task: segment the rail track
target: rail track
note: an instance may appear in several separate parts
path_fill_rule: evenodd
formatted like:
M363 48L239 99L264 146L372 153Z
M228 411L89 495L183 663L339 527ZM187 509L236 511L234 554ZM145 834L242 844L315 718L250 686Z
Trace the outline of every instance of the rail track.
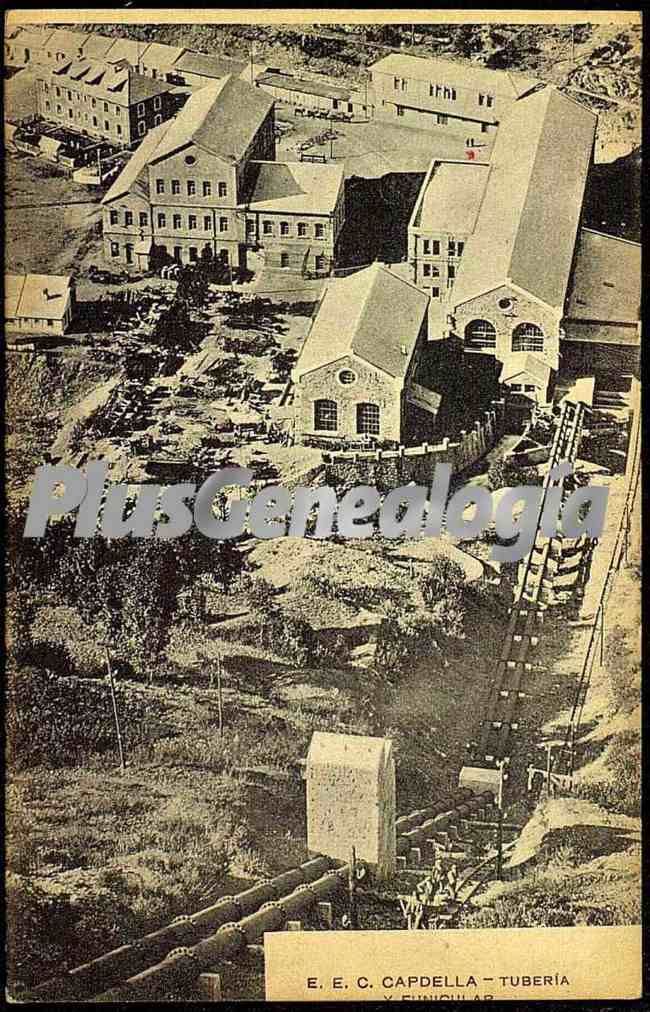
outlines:
M479 735L478 749L473 761L478 765L496 767L500 761L510 758L511 744L511 732L518 727L517 716L521 700L524 696L529 674L534 670L531 654L538 641L537 624L543 620L544 604L542 594L550 570L554 568L553 557L561 540L560 536L543 537L540 532L541 518L549 496L553 490L563 489L565 479L553 477L553 468L565 461L574 462L579 448L585 409L582 403L565 402L555 434L537 515L535 540L523 566L516 598L512 608L501 655Z

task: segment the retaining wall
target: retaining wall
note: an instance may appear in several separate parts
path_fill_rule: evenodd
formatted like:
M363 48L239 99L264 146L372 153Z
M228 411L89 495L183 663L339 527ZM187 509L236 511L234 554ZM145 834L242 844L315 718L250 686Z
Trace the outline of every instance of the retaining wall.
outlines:
M450 463L453 474L461 472L483 456L494 446L506 429L506 406L504 400L493 401L490 409L482 413L482 417L475 422L471 430L460 432L457 438L453 440L447 437L437 444L424 444L414 447L401 446L394 450L322 452L327 482L350 482L354 484L369 484L381 490L393 488L413 482L424 485L431 482L436 465L440 463Z

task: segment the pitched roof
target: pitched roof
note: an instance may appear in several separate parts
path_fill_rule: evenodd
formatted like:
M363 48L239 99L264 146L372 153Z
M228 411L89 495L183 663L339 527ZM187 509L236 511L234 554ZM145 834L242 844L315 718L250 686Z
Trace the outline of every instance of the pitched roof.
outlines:
M141 59L149 44L148 42L124 38L116 38L104 58L107 62L114 63L125 59L132 66L137 66Z
M381 264L376 263L348 277L331 281L327 286L320 306L294 368L294 376L297 380L306 373L351 354L396 378L403 378L408 370L420 330L427 315L429 296L397 276Z
M437 78L442 78L446 84L459 88L471 86L476 89L482 89L491 94L516 99L527 93L540 84L539 80L529 76L502 70L494 70L468 62L458 62L443 58L426 58L397 53L391 53L370 66L370 71L430 82L435 82Z
M447 232L453 235L470 235L474 228L489 173L489 166L484 163L466 161L464 162L439 162L435 164L424 193L420 210L415 226L423 231Z
M129 66L117 66L109 62L83 59L71 60L51 69L51 73L58 79L66 77L79 81L89 88L89 93L97 97L106 99L118 105L126 107L148 98L170 90L172 86L163 81L155 80L138 73Z
M67 56L76 57L83 48L84 45L90 37L88 33L82 33L73 31L66 29L56 29L47 39L47 44L44 48L54 54L61 52Z
M579 235L570 294L567 302L566 316L576 321L635 323L639 320L639 307L641 295L641 245L589 229L582 228Z
M155 150L167 131L169 124L163 123L149 131L113 183L102 200L102 204L106 204L130 192L135 191L148 200L149 196L148 177L148 165Z
M333 86L327 82L312 80L296 77L291 74L278 71L268 71L256 77L256 83L304 93L317 95L345 101L349 99L352 93L350 88Z
M94 33L89 35L83 46L82 52L84 57L93 60L97 59L99 60L104 59L106 55L114 43L113 38Z
M239 76L246 65L243 61L238 61L228 57L219 55L210 55L192 51L186 51L178 60L174 68L180 72L184 71L210 78L219 79L229 75Z
M157 42L153 42L148 45L142 56L141 61L144 66L162 70L169 70L183 54L186 50L180 46L173 46Z
M562 311L568 285L586 181L592 154L597 118L592 112L550 86L546 87L512 104L498 130L492 153L487 184L473 235L468 239L452 295L453 305L457 305L510 282L552 308Z
M343 167L337 165L294 162L254 161L249 163L253 187L247 203L251 210L314 214L330 214L334 211L343 180Z
M515 352L508 355L507 359L503 364L499 381L503 384L524 372L537 381L543 386L547 385L550 377L551 368L543 359L529 352Z
M273 105L273 100L263 92L247 83L233 77L228 77L195 91L174 119L169 122L167 133L151 160L155 162L192 143L221 158L233 162L241 158Z
M62 319L68 306L71 280L70 276L29 274L25 275L5 275L5 318Z

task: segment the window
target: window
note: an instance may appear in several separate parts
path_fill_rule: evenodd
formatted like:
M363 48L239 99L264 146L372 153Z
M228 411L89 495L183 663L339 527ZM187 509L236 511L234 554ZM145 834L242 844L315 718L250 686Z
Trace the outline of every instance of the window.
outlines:
M109 121L105 120L104 121L104 129L107 133L110 129L110 125ZM72 112L70 109L70 114L72 117Z
M442 125L447 125L448 121L448 115L438 113L436 116L436 120L437 124Z
M432 251L431 249L432 254L436 256L440 254L440 241L438 240L432 240Z
M91 98L91 107L94 108L96 107L96 100L93 96L93 98ZM57 92L58 94L58 90L57 88Z
M145 107L144 103L139 103L137 106L137 113L138 117L143 117L145 114Z
M211 196L211 190L212 190L210 181L203 181L202 186L202 195L205 197Z
M182 228L182 216L179 214L174 214L172 219L173 225L174 230L178 230Z
M487 133L488 131L488 124L486 123L482 123L481 126L481 132L483 133Z
M325 234L325 225L318 223L315 226L315 236L318 238L323 238Z
M164 180L159 178L160 179L156 179L156 194L162 194L165 189L165 185Z
M436 286L432 286L431 291L431 295L432 299L435 299L439 297L440 293L440 289Z
M218 182L218 193L219 197L227 197L227 186L225 182Z
M263 231L264 235L273 235L273 222L266 220L263 223Z
M246 231L249 236L254 236L256 231L255 220L248 220L246 223Z
M110 220L110 224L117 224L119 219L118 212L115 210L111 210L109 216Z
M119 244L116 242L111 242L110 247L111 257L119 257Z
M455 279L456 275L456 269L455 265L449 263L448 268L448 279L452 281Z
M187 180L187 196L194 196L196 193L196 185L194 180Z
M485 107L490 108L493 106L493 96L489 94L479 93L478 98L478 104Z
M467 346L477 348L496 348L496 329L489 321L482 319L478 319L469 322L465 329L465 342Z
M133 224L133 213L130 211L126 211L125 214L125 226L132 226Z
M116 127L116 131L118 136L122 134L122 129L121 125L117 124Z
M289 254L283 251L280 255L280 268L289 268Z
M522 384L516 383L517 384L513 383L514 384L509 384L510 390L516 392L521 392L522 390Z
M357 424L356 426L358 434L379 435L380 429L380 410L378 405L371 403L361 403L357 405Z
M305 237L307 234L307 225L303 222L298 222L297 227L297 233L299 237Z
M464 249L464 245L465 245L464 241L459 241L457 245L457 255L459 258L462 254Z
M280 235L285 236L289 235L289 223L282 221L284 222L280 222Z
M429 263L423 263L423 277L432 277L436 278L440 276L440 271L438 267Z
M315 268L316 272L321 272L325 271L327 265L326 263L326 259L324 255L317 255L314 260Z
M455 240L448 240L448 256L456 256L456 244Z
M104 112L108 112L109 110L109 106L107 102L104 102L103 105L103 110ZM69 98L70 97L70 93L68 93Z
M163 213L159 213L157 217L158 228L166 228L166 215Z
M68 115L71 120L73 117L73 113L72 109L68 109ZM105 122L105 128L108 129L108 126Z
M356 374L352 370L348 369L344 369L339 372L338 377L339 382L343 385L352 385L356 382L357 378Z
M127 263L129 264L133 262L133 254L134 248L132 244L127 243L125 246L125 258Z
M431 252L431 244L430 240L424 238L423 243L423 253L426 254L430 254Z
M512 336L512 352L524 351L533 352L544 352L544 333L540 327L532 323L524 322L515 327Z
M145 212L139 212L139 223L140 227L146 227L148 224L148 214Z
M176 194L176 195L180 194L180 181L176 179L171 179L171 190L172 194Z
M527 392L535 392L537 387L533 384L524 384L524 391Z
M189 154L185 157L185 162L187 165L191 165L195 164L196 160L196 159L193 155Z
M55 90L56 92L56 96L59 97L60 97L61 93L61 91L59 87L57 86ZM94 105L94 101L93 99L93 103Z
M190 214L188 217L188 230L192 230L196 229L197 225L197 216Z
M228 232L228 217L220 217L219 222L219 232Z
M146 132L146 125L144 121L140 121L138 124L138 132L139 136L143 136Z
M155 96L153 104L154 110L160 110L162 107L162 100L161 96Z
M349 102L347 106L347 109L348 113L352 113L353 111L353 103Z
M47 101L45 103L45 107L49 112L50 108L50 103L51 102Z
M198 259L198 248L191 246L189 249L189 260L192 262L196 262Z
M173 257L176 262L179 263L181 262L182 247L178 246L173 246Z
M157 113L154 117L154 126L159 126L162 122L162 115Z
M207 231L211 229L212 224L212 220L210 215L205 215L203 219L203 223L204 229L205 230Z
M314 402L314 428L317 430L336 431L338 426L337 419L337 404L334 400L320 399Z
M399 118L404 116L404 107L400 105L396 105L396 114Z
M95 116L92 117L92 122L94 127L97 127L98 123L97 117ZM59 106L59 110L60 112L60 108Z

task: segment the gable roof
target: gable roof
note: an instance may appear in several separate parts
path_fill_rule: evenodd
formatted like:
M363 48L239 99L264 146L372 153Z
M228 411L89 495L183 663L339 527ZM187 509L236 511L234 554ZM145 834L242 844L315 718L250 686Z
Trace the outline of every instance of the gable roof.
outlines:
M16 318L62 319L69 304L71 277L66 276L34 274L14 275L5 275L5 319Z
M102 204L106 204L130 192L135 192L149 201L148 171L148 165L156 148L164 136L169 125L168 123L163 123L148 132L107 192L102 200Z
M511 105L498 130L492 153L488 179L474 232L468 239L452 294L452 303L456 306L505 284L513 284L555 310L562 311L570 275L583 198L594 143L597 116L550 85Z
M155 80L138 73L129 66L119 66L105 62L82 58L75 60L70 60L50 69L51 74L57 79L68 77L74 80L83 82L93 96L106 99L118 105L126 107L148 98L169 91L172 86L164 81Z
M316 316L299 355L293 374L296 380L308 372L352 354L393 377L403 379L407 372L422 325L427 316L429 296L394 274L383 265L376 263L348 277L332 280L327 286Z
M474 229L489 172L489 164L473 161L443 161L434 163L431 174L426 184L420 207L420 211L413 226L423 231L441 232L459 236L471 234Z
M83 49L83 47L90 37L89 34L77 32L66 29L56 29L47 39L47 44L43 46L46 52L49 51L54 55L59 52L64 53L65 56L74 57L78 56Z
M113 38L93 33L87 39L83 46L82 52L84 57L93 60L103 60L115 41Z
M230 75L239 76L247 64L242 61L238 61L222 55L211 55L189 50L183 53L178 60L174 68L180 72L192 73L217 80Z
M125 59L132 66L136 67L141 60L149 44L148 42L125 38L116 38L103 59L110 63L114 63Z
M152 158L152 162L156 162L191 143L195 144L212 154L229 162L236 162L243 156L257 131L274 104L270 97L253 86L233 77L227 77L214 84L208 85L193 93L175 118L169 122L166 134Z
M524 372L542 386L548 385L551 369L545 361L532 353L526 352L516 352L508 355L507 359L503 364L499 380L503 384Z
M491 69L469 62L459 62L443 58L427 58L398 53L392 53L370 65L370 72L376 72L429 82L435 82L437 78L442 80L447 84L459 88L468 87L482 89L491 94L512 99L516 99L526 94L541 83L537 78L508 71Z
M158 70L169 70L186 51L183 46L173 46L157 42L153 42L148 45L141 58L142 64L147 67L152 67Z
M343 180L343 167L331 164L321 164L296 162L252 161L248 164L253 186L246 205L252 211L265 211L316 214L330 214L334 211Z

